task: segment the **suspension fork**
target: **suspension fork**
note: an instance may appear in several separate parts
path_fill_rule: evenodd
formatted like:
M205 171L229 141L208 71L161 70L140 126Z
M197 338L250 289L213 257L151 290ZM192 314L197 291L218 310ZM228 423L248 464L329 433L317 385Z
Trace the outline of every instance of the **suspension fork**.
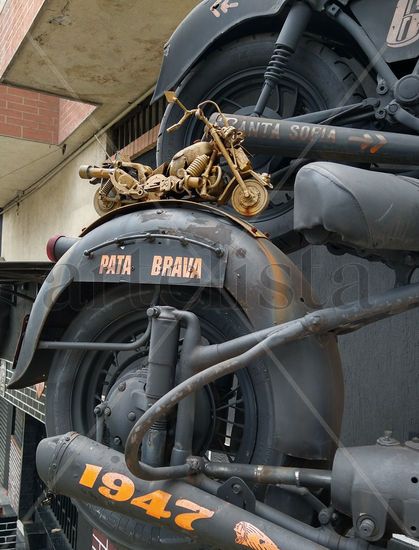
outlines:
M173 315L174 309L169 307L159 308L151 307L147 313L151 320L151 329L149 358L147 369L146 399L148 408L155 404L158 400L171 390L174 385L176 366L178 359L178 352L180 329L179 320ZM141 455L144 462L151 466L162 466L165 460L165 455L167 432L167 420L164 416L156 422L148 432L142 446Z
M147 313L151 320L151 331L146 393L148 408L177 385L194 375L197 371L191 357L201 343L201 330L199 320L195 315L187 311L180 311L170 307L151 307ZM194 392L178 405L174 444L171 456L171 465L178 465L185 464L187 459L192 453L192 445L195 421L196 396ZM163 416L148 432L145 443L142 447L142 461L151 466L163 466L165 455L167 431L167 419ZM185 329L181 353L179 358L178 350L181 324Z
M199 318L191 312L176 309L166 306L157 306L149 309L148 314L152 319L150 345L149 368L146 393L149 408L155 403L157 394L163 392L161 397L177 386L215 363L226 359L245 351L262 340L276 328L272 327L243 336L222 344L203 345L201 341L201 330ZM170 471L175 467L183 467L187 470L186 460L194 453L192 447L195 423L196 393L192 391L187 397L179 402L177 411L175 439L171 455L171 466L163 469ZM156 423L148 432L145 445L142 445L142 461L150 467L157 461L160 467L164 461L167 429L166 419L163 414L163 422ZM180 357L178 353L178 342L180 325L185 329ZM138 453L132 457L132 462L137 462Z
M311 18L312 10L310 6L304 2L300 1L292 6L276 42L274 51L270 62L265 73L265 79L262 91L252 116L262 116L275 86L278 85L291 57L296 51L299 41L307 26Z
M187 459L192 453L192 445L195 421L196 403L196 393L193 393L184 400L178 404L176 428L175 433L175 440L171 456L171 465L174 466L185 464ZM177 311L176 313L179 319L181 319L186 328L179 362L176 374L176 385L180 384L198 372L192 359L194 352L201 343L201 330L199 320L196 316L190 312L184 311Z

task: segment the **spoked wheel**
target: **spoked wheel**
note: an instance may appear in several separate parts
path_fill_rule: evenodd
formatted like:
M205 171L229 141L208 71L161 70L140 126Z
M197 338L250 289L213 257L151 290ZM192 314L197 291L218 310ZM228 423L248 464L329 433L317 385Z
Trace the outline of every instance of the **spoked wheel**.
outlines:
M123 452L127 436L137 418L141 415L141 397L132 400L133 388L139 396L144 389L148 350L146 346L131 352L99 352L67 351L56 354L48 381L47 400L47 431L49 436L65 433L74 430L93 439L98 436L104 444ZM197 400L196 425L194 436L194 452L214 461L267 463L272 456L275 436L275 421L272 403L272 392L267 374L255 366L226 377L202 390ZM74 319L63 339L75 341L130 342L145 332L147 324L146 311L152 300L152 289L140 287L134 293L131 287L122 285L107 292L101 299L91 303ZM196 313L200 319L204 342L217 343L242 335L250 330L242 313L228 305L220 293L206 290L197 292L179 287L179 290L162 290L158 304L188 309ZM77 502L77 506L90 522L104 532L118 545L128 548L183 548L186 539L162 528L156 544L156 527L120 515L113 512ZM169 448L176 420L175 414L169 419L168 434ZM98 423L95 410L99 406L104 408L104 423ZM199 544L188 544L188 548L200 548Z
M276 34L262 34L238 40L219 49L203 60L182 82L176 93L180 100L191 109L207 98L217 102L224 113L249 115L253 113L263 85L265 71L273 52ZM347 104L357 103L364 98L364 94L348 63L325 45L313 39L302 38L297 51L292 57L279 85L274 90L263 116L275 119L287 118ZM283 236L284 248L293 246L286 235L292 231L293 194L292 189L295 170L289 170L290 158L273 158L259 154L252 159L256 171L272 173L281 170L280 182L270 194L270 205L262 214L252 219L252 223L275 236ZM203 131L202 123L193 118L177 132L169 134L165 130L180 119L181 111L176 105L169 105L163 118L158 142L157 159L159 164L170 159L177 151L201 138Z

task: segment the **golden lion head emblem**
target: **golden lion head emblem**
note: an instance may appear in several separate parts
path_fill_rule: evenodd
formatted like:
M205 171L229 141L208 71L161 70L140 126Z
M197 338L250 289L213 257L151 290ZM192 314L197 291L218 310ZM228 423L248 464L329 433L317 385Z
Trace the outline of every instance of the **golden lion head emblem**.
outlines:
M240 522L235 526L236 538L236 543L250 548L253 550L280 550L276 544L261 531L251 524L246 522Z

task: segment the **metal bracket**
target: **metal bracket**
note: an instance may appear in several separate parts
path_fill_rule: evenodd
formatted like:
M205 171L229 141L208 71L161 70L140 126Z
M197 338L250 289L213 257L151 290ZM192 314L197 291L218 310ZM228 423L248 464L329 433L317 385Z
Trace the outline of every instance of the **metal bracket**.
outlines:
M237 477L232 477L220 486L217 492L217 496L223 500L250 512L254 514L256 505L256 499L254 494L245 482L241 479Z
M93 253L101 249L111 245L124 246L132 244L138 240L145 240L153 243L156 239L167 239L180 241L185 246L190 244L197 245L210 250L214 252L217 257L222 257L226 251L219 245L211 245L201 241L180 235L176 235L161 233L145 233L143 234L138 234L121 236L111 240L104 242L84 251L84 256L91 258L93 257Z

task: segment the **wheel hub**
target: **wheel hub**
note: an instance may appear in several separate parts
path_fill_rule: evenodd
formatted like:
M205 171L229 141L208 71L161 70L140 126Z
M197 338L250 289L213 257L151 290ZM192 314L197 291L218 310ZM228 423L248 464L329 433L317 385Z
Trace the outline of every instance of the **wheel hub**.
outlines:
M135 423L143 414L147 408L147 402L145 390L146 384L146 373L144 369L142 370L130 371L123 374L119 377L109 392L107 399L107 406L105 410L105 423L110 435L110 446L119 450L124 447L130 432Z
M116 450L123 451L129 434L132 428L148 408L146 392L147 372L146 367L139 370L131 370L120 375L110 390L107 397L104 418L105 425L109 435L109 446ZM210 399L206 390L200 390L197 406L197 417L201 421L196 423L194 434L194 445L198 451L205 445L212 425Z

